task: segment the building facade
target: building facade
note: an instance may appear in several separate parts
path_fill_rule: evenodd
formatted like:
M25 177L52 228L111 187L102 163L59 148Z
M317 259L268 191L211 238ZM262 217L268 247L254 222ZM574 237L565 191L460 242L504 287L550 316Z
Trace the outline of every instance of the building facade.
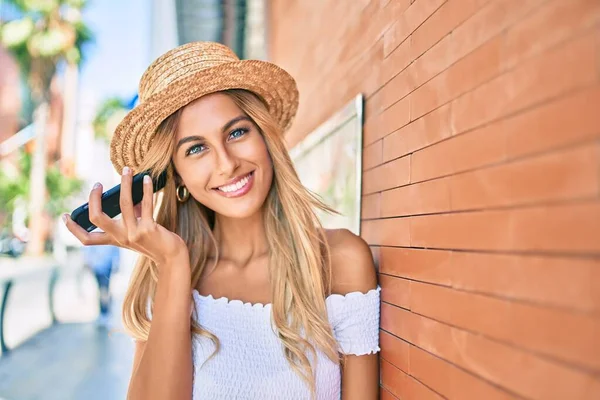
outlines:
M233 0L229 1L213 0L153 0L151 16L151 40L150 59L154 59L173 47L194 41L210 41L222 43L228 46L241 58L262 59L266 58L266 32L264 28L266 17L266 0Z
M381 320L381 399L600 399L600 58L600 2L583 0L410 0L302 1L272 0L268 19L270 59L292 73L300 87L300 109L286 140L292 147L360 92L366 96L365 108L362 207L362 236L369 243L377 263L382 293Z

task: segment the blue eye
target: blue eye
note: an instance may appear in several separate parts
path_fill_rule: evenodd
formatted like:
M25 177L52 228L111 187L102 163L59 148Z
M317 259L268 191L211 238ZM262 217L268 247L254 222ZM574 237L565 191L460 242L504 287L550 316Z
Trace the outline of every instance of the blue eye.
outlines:
M245 135L248 131L248 129L244 128L240 128L231 132L229 136L232 139L237 139Z
M200 144L197 144L192 146L185 152L186 156L200 153L204 148L204 145Z

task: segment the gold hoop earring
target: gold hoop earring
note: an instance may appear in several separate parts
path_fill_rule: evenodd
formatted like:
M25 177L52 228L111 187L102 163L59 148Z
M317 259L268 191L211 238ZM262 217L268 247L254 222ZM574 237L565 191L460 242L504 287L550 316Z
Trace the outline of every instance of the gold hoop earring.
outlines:
M177 186L176 193L177 200L181 203L182 203L186 202L189 198L190 194L188 190L184 185Z

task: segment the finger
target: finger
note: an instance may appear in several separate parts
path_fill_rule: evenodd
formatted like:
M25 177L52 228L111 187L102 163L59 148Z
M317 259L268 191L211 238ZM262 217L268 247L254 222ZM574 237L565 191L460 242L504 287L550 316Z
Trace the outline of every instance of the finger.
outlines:
M79 225L71 219L69 214L63 214L63 220L68 230L83 244L87 246L94 245L114 245L119 247L136 251L146 256L150 257L149 253L144 249L139 246L134 245L128 246L122 244L113 236L104 232L95 232L89 233Z
M153 187L151 178L149 175L145 175L143 181L143 188L142 211L142 220L149 222L153 220Z
M136 221L135 214L133 209L132 192L132 182L131 169L124 166L121 180L120 201L120 205L122 216L123 222L130 230L136 226Z
M142 203L139 203L134 206L134 213L135 217L138 221L141 219L142 213Z
M96 226L100 228L105 232L110 233L115 233L115 222L103 212L101 203L101 199L103 187L100 183L96 183L93 188L90 194L89 199L89 220Z
M63 220L65 223L67 228L82 244L87 245L96 245L115 244L114 240L111 236L106 233L102 232L98 232L90 233L85 230L79 225L72 220L68 214L63 214Z

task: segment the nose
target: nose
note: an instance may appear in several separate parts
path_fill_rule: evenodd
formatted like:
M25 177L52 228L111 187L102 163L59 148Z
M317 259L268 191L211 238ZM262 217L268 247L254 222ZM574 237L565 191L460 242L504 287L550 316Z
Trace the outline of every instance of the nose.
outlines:
M222 146L216 150L216 170L222 175L226 177L231 177L239 165L239 161L238 158L231 154L228 150L226 146Z

